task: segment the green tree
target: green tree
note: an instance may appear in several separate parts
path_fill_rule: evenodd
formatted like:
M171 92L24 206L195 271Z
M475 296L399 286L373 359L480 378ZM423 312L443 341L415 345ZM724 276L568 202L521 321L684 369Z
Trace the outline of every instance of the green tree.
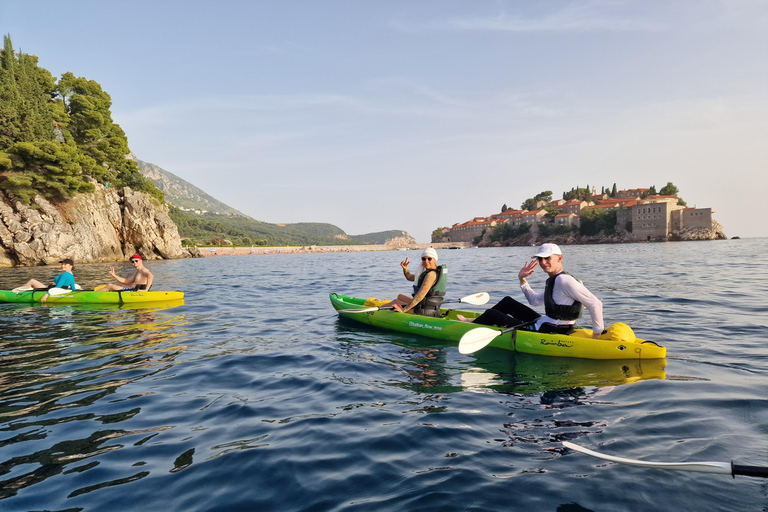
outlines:
M543 191L538 194L536 194L533 198L529 198L524 201L521 206L521 209L526 210L532 210L536 209L536 203L540 201L544 201L549 202L552 200L552 191Z
M95 189L93 184L82 179L83 167L91 163L77 152L76 148L70 145L53 142L21 142L15 144L4 152L0 152L0 170L13 171L7 173L6 179L0 182L0 187L28 203L38 192L47 197L66 199L78 193L91 192Z
M679 189L671 182L667 182L667 183L659 192L660 195L662 195L677 196L679 192Z
M610 197L615 197L617 194L617 187L616 183L614 183L610 194Z
M611 232L615 231L616 221L616 209L586 209L581 211L580 216L580 226L579 230L581 235L591 236L596 235L601 232Z
M508 208L506 203L502 205L501 211L502 213L506 211Z

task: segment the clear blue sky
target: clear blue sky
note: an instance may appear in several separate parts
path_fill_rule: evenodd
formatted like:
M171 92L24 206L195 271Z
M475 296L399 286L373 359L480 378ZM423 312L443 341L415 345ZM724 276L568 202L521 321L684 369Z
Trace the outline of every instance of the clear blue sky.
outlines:
M256 219L277 223L309 221L333 223L352 235L401 228L425 243L434 228L498 212L503 204L514 207L545 189L558 195L574 186L662 187L671 180L691 206L713 207L728 236L768 236L765 216L768 185L768 3L762 0L686 1L501 1L467 0L215 1L72 1L4 0L0 5L0 31L11 36L16 49L38 56L41 64L57 77L67 71L99 82L113 99L113 118L127 133L130 147L141 159L159 165Z

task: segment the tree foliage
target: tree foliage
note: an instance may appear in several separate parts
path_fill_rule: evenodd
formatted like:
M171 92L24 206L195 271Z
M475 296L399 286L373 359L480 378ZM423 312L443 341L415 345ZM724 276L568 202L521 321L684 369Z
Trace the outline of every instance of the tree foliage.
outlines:
M96 190L92 180L115 187L127 186L150 194L162 201L163 195L152 182L144 178L135 162L125 157L130 152L124 131L111 118L111 98L97 82L65 73L57 83L49 71L38 66L38 57L14 52L10 36L5 35L3 48L0 52L0 187L29 203L37 192L49 198L66 198L78 193Z
M521 205L521 209L526 210L532 210L536 209L536 203L540 201L544 201L549 202L552 200L552 191L543 191L531 198L526 199Z
M590 236L596 235L601 232L611 233L615 231L617 213L615 209L586 209L581 211L580 216L580 226L579 231L581 235Z
M508 223L502 223L502 224L492 227L488 238L493 242L502 242L515 239L530 232L530 225L524 224L517 227L514 227Z
M659 192L660 195L678 196L679 190L672 182L667 182L667 183L664 187L663 186Z

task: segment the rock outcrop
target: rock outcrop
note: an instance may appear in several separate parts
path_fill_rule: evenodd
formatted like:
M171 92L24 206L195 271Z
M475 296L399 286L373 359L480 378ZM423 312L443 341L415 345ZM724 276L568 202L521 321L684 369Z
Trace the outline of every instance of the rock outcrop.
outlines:
M669 240L680 241L705 240L723 240L727 239L722 227L718 222L713 220L711 229L703 228L683 228L682 230L674 232L670 234Z
M64 258L72 258L77 263L121 260L138 251L146 259L170 259L190 256L182 249L177 227L168 215L168 208L149 196L126 187L120 191L97 185L96 192L79 195L68 201L54 203L38 195L29 206L0 190L0 267L54 264Z

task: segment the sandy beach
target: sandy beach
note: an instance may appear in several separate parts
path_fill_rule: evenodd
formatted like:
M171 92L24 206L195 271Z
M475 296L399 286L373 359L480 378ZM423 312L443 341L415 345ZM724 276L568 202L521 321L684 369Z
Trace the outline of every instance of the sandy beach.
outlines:
M427 243L423 244L412 244L405 246L383 245L354 245L332 246L308 246L248 247L198 247L204 257L218 256L240 256L274 254L291 254L355 252L380 251L405 250L422 250L428 247L433 247L437 249L447 249L451 247L467 248L471 245L467 243Z

